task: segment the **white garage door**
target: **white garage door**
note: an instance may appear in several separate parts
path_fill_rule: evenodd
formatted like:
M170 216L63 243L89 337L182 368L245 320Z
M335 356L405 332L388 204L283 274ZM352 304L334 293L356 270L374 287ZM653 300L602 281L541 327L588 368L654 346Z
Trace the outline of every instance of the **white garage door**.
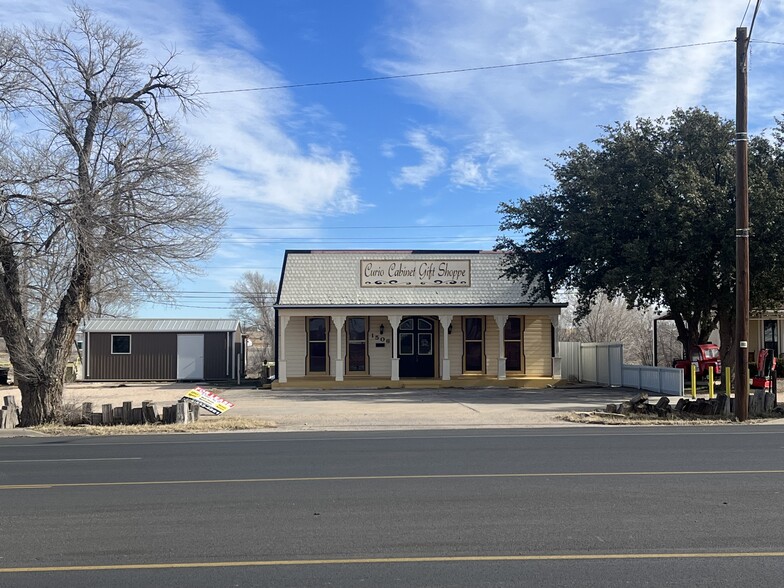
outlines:
M204 376L204 335L178 335L177 340L177 380L203 380Z

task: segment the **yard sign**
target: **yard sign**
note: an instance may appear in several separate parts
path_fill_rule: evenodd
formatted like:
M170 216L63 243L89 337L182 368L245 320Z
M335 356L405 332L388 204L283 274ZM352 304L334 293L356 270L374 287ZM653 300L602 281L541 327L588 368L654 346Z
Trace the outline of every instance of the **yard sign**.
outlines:
M212 414L219 415L223 413L234 406L234 404L201 387L197 387L188 391L182 400L194 402Z

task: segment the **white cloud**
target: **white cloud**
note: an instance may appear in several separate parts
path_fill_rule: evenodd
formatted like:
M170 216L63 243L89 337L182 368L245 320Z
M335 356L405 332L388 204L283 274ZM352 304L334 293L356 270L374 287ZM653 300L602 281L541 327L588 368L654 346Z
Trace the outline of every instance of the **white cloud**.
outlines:
M421 159L420 164L402 167L399 174L394 178L394 182L397 187L411 185L422 188L433 178L443 173L446 168L447 151L442 147L437 146L432 143L427 131L423 129L418 129L407 132L408 145L419 152Z
M396 82L400 94L440 115L439 123L427 122L456 156L448 165L454 185L486 188L510 180L538 186L540 179L550 179L545 161L564 149L600 136L599 126L628 118L666 114L677 106L703 105L731 116L735 110L726 108L734 99L733 44L623 55L404 79ZM370 63L381 73L394 75L505 64L528 63L732 38L746 4L746 0L707 0L701 3L682 0L610 0L598 3L592 0L453 0L446 11L442 4L421 0L395 2L395 18L390 18L385 40L368 51L376 57Z
M452 164L450 169L451 173L451 179L454 184L461 186L471 186L479 188L484 187L487 183L487 179L484 174L481 162L480 162L468 155L460 155Z
M306 215L357 211L363 204L351 187L357 164L352 154L325 144L301 144L294 138L298 120L307 119L330 131L319 135L322 141L337 140L341 128L330 120L329 114L318 104L298 105L285 90L205 95L208 111L187 120L185 130L189 136L217 151L217 162L207 177L231 207L243 202L267 209L278 209L296 215ZM98 17L114 22L118 28L130 30L143 40L145 49L152 55L161 54L171 47L180 53L176 63L183 67L194 67L202 91L281 85L287 81L269 64L261 61L257 55L263 55L263 47L244 24L221 9L214 1L174 1L138 0L132 3L119 3L112 0L93 0L89 3ZM69 2L54 0L31 0L23 4L12 0L0 0L5 25L31 24L34 19L49 25L70 20Z
M723 94L725 103L734 100L734 66L735 46L732 42L721 45L708 45L675 51L656 52L648 57L644 66L632 80L631 94L625 105L626 118L641 116L652 117L669 114L676 107L686 108L703 103L706 92L715 91ZM729 2L725 0L706 0L686 4L681 0L661 0L646 11L646 19L651 25L645 40L648 46L667 46L732 39L741 16L741 2ZM715 75L724 72L721 79Z

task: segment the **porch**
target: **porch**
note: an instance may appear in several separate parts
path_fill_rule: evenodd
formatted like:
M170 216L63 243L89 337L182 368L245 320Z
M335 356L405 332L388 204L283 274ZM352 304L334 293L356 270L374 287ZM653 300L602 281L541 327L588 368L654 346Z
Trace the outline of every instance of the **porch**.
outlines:
M509 376L503 380L485 375L461 375L448 380L424 378L406 378L398 380L392 380L382 377L348 377L341 381L336 381L334 377L307 376L285 382L275 381L272 385L272 389L323 389L327 390L342 389L411 389L462 388L515 388L538 389L555 386L562 381L558 378L531 376Z

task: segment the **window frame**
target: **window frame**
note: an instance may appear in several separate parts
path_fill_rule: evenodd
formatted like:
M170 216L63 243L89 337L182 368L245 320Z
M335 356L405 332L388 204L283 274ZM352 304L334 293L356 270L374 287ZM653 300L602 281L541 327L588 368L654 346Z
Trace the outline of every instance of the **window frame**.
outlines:
M330 331L330 318L325 316L309 316L305 322L307 343L306 362L306 374L329 375L330 371L329 341ZM312 370L311 363L313 356L311 352L311 343L319 344L323 344L325 353L325 369L321 371ZM324 321L325 329L325 338L316 340L311 339L311 321L315 319L319 319Z
M116 334L112 333L110 337L110 347L111 355L132 355L132 335L129 333L120 333ZM115 339L120 337L127 337L128 343L128 351L115 351Z
M463 373L470 374L482 374L486 373L485 342L486 321L484 316L464 316L462 321L463 341L463 352L462 356L463 364ZM473 369L469 370L467 366L467 348L469 344L475 344L480 343L480 354L481 368L478 370ZM467 321L476 319L480 321L480 339L468 339Z
M416 348L416 354L419 356L428 357L433 356L434 352L434 334L432 330L430 331L420 331L417 333ZM428 346L429 346L427 352L422 352L422 347L421 343L424 336L429 341Z
M367 375L369 368L368 341L369 324L370 322L369 318L365 316L349 316L346 320L345 331L346 329L346 344L345 357L346 373L350 375ZM363 344L364 366L364 370L351 370L350 350L352 344L355 345ZM358 319L363 321L364 327L364 339L351 339L351 334L350 321L354 319Z
M778 328L779 326L778 319L764 319L762 322L762 348L773 350L775 354L779 354L779 337Z
M520 369L509 369L507 362L507 371L516 374L521 374L525 373L524 337L525 321L525 317L523 316L514 315L508 317L503 329L504 357L506 357L508 363L508 357L506 349L507 343L517 344L519 349L520 365ZM506 325L513 319L519 321L519 339L507 339L506 332Z
M403 331L405 332L399 332L398 357L407 356L411 356L415 355L416 346L415 348L416 342L414 338L414 332ZM403 352L403 337L410 338L410 352L406 353Z

